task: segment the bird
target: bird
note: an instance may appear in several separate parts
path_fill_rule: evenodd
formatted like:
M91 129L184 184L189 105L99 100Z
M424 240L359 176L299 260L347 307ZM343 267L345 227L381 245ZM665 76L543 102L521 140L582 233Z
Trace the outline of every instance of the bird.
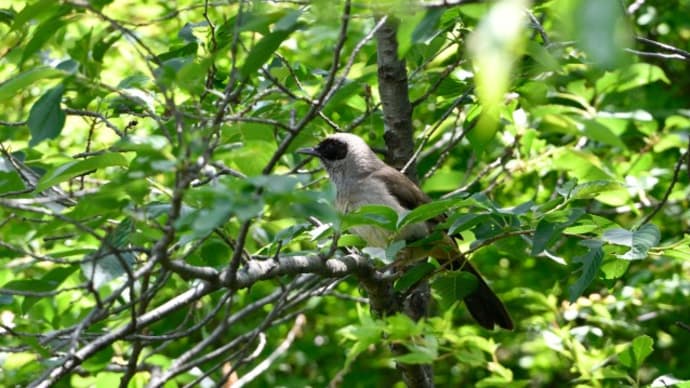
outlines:
M325 169L336 189L335 207L339 212L350 213L366 205L383 205L389 207L400 215L432 200L415 183L404 174L381 160L363 139L355 134L341 132L327 136L314 147L301 148L296 152L317 157ZM473 318L484 328L493 329L496 325L509 331L515 327L505 306L476 269L463 256L454 239L443 231L442 237L429 244L405 247L403 257L414 260L432 256L451 270L459 270L472 274L477 280L477 287L464 298L464 302ZM417 241L430 235L435 230L438 220L431 220L407 225L396 233L374 225L360 225L351 227L351 231L362 238L369 246L385 248L394 240Z

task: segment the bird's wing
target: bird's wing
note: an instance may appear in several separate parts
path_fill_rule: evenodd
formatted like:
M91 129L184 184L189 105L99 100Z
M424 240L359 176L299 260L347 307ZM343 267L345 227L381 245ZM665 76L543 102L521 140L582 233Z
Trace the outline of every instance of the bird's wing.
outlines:
M430 198L413 182L403 174L392 167L386 166L372 173L371 178L379 180L383 182L390 194L397 199L401 206L409 210L411 210L424 203L430 202Z

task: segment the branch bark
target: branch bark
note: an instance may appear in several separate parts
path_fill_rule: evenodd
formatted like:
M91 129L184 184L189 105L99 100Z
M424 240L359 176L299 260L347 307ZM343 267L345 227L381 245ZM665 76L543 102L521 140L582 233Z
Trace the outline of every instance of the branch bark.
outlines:
M385 127L384 137L387 147L387 163L398 169L402 169L407 164L414 151L412 119L412 106L409 99L407 73L404 60L398 59L398 43L396 37L399 21L389 16L383 26L376 32L379 93L383 108ZM417 179L416 165L411 162L404 173L416 183Z
M314 255L309 256L286 256L273 260L250 260L233 278L227 269L220 274L218 282L199 281L191 288L172 299L142 315L138 316L136 326L129 324L125 324L88 342L77 350L65 356L62 361L30 384L30 387L49 387L97 352L109 346L114 342L123 338L164 318L174 312L225 286L227 289L235 290L249 287L258 281L276 278L285 275L295 275L305 273L315 273L328 277L340 278L354 273L361 274L370 274L372 283L378 279L378 272L374 270L371 260L365 257L352 255L324 260L321 256Z
M414 160L414 149L412 115L413 108L408 96L408 80L405 61L399 58L397 37L398 21L389 16L380 29L376 32L379 93L383 108L385 127L384 137L387 147L387 162L407 175L413 182L418 182L416 164ZM390 282L377 282L371 285L359 278L369 295L372 310L380 316L401 311L417 321L427 315L430 298L429 284L424 282L411 292L406 300L399 301ZM397 367L408 387L434 387L432 365L413 365L398 363ZM404 346L392 346L391 351L398 355L408 353Z

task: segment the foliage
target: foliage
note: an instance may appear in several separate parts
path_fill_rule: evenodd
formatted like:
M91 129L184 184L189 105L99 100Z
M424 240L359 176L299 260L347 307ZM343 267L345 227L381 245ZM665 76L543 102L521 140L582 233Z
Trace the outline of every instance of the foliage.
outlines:
M221 2L116 0L70 1L0 1L0 103L0 183L0 380L3 386L150 386L236 383L258 386L390 386L400 380L395 364L432 364L438 386L545 386L690 385L690 320L690 259L688 65L690 61L690 1L625 1L577 0L526 2L426 1L409 10L410 2L254 1ZM436 200L399 218L389 209L374 206L343 217L332 210L333 191L316 165L293 152L336 130L358 133L377 150L385 148L375 33L383 25L382 15L397 21L398 51L407 65L421 187ZM394 229L446 213L443 223L505 301L518 327L512 332L479 329L457 299L475 282L460 275L437 274L435 263L421 263L396 279L395 290L402 293L429 276L435 300L431 316L417 322L402 313L382 318L371 313L359 281L369 273L383 275L403 243L395 243L383 253L367 247L347 229L363 223ZM516 6L530 8L525 14L500 17ZM375 260L343 247L358 247Z

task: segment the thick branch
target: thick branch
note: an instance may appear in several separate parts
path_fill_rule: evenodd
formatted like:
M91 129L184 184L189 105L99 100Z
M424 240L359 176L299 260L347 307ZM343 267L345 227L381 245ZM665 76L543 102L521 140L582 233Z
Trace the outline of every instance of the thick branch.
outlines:
M408 96L408 78L404 60L398 57L397 29L399 24L394 18L388 17L384 24L376 33L379 92L383 108L385 127L384 137L387 147L387 162L405 173L411 179L417 183L417 171L413 158L414 150L412 116L413 108ZM390 282L368 282L366 278L360 277L360 281L369 294L372 310L379 315L383 315L401 311L414 319L419 319L427 314L430 297L428 283L425 282L415 289L405 301L399 301ZM431 365L413 365L398 363L397 367L408 387L433 387L433 370ZM401 346L392 346L392 352L398 355L407 353L407 349Z
M228 288L234 290L248 287L259 281L275 278L285 275L295 275L305 273L314 273L329 277L342 277L355 273L369 274L373 277L377 275L370 260L366 257L351 255L326 260L316 255L310 256L295 256L281 257L275 260L251 260L236 274L234 283L229 284L231 277L229 271L225 270L220 276L221 283ZM94 354L115 342L164 318L175 311L196 301L208 294L217 290L222 286L217 282L209 282L201 281L183 293L161 305L138 317L136 326L129 324L122 325L88 343L73 353L67 356L57 365L32 383L30 387L49 387ZM376 281L372 277L370 281Z
M398 58L398 45L396 35L399 22L389 16L385 23L376 33L379 92L383 108L385 127L384 137L387 145L387 162L396 168L402 169L414 153L412 119L412 106L409 99L407 73L404 61ZM405 172L410 179L417 181L416 165L411 164Z

